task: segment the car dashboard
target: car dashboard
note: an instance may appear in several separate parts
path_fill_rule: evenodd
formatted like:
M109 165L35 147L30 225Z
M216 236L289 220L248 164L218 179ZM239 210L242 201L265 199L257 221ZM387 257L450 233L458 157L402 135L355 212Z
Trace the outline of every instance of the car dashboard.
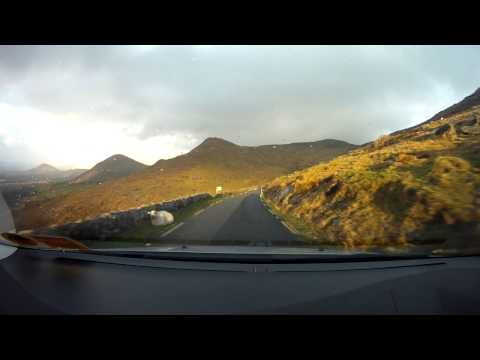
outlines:
M480 314L480 257L475 256L363 261L307 262L292 263L284 262L236 262L192 261L160 258L112 256L108 255L19 248L0 244L0 282L4 296L0 302L0 314L100 314L145 315L262 314L290 314L305 315L342 314Z

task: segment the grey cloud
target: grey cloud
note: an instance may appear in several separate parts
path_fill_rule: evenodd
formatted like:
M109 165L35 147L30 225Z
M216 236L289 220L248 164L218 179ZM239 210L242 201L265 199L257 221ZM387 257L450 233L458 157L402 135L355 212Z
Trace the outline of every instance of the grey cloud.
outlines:
M17 104L25 104L53 112L70 112L141 124L145 127L138 137L145 138L158 134L183 133L198 137L219 136L244 144L258 144L336 138L358 143L366 142L383 129L395 130L406 127L409 114L405 109L412 104L432 104L436 101L434 88L442 87L451 90L448 101L459 100L480 86L480 47L397 46L387 47L224 46L202 49L192 46L161 46L149 51L139 51L132 47L104 46L0 47L0 85L9 89L1 100Z
M42 161L35 152L25 146L21 145L6 145L4 137L0 136L0 176L3 171L24 170L34 166Z

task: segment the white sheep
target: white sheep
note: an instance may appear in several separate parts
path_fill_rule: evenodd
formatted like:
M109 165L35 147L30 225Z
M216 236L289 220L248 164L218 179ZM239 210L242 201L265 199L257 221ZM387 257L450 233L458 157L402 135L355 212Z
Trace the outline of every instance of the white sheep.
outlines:
M170 224L174 222L174 218L173 214L172 214L167 211L158 211L152 210L154 211L149 211L148 213L150 216L152 225L157 226L162 226Z

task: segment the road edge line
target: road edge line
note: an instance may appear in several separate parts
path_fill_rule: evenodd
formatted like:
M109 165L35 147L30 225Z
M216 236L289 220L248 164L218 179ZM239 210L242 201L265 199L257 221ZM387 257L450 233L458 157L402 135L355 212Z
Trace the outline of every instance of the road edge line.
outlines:
M302 234L293 227L290 225L283 219L272 210L267 204L265 200L260 196L259 195L260 201L266 210L284 226L288 230L293 234L299 236L303 236Z
M207 209L205 208L203 209L201 209L196 212L195 212L193 216L196 216L202 213Z
M175 226L171 229L170 229L162 234L160 237L162 237L162 238L170 234L177 229L183 225L184 225L184 222L181 222Z

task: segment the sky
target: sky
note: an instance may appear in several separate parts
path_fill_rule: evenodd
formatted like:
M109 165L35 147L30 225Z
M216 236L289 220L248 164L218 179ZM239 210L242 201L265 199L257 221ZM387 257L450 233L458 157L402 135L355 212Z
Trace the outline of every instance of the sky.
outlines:
M472 93L480 86L480 46L224 46L214 45L174 46L140 45L128 46L2 46L0 50L0 168L16 166L26 168L46 162L62 169L75 168L89 168L113 154L120 153L149 165L160 159L167 159L189 151L208 137L220 137L241 145L259 145L311 141L332 138L360 144L373 140L381 135L417 124Z

